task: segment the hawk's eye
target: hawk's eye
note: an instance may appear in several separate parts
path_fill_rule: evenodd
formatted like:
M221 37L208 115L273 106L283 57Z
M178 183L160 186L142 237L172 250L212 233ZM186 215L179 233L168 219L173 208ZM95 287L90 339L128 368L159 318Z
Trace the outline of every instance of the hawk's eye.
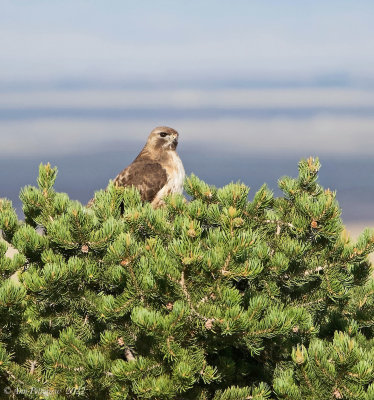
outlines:
M167 133L163 132L161 132L160 135L162 137L166 137L167 135Z

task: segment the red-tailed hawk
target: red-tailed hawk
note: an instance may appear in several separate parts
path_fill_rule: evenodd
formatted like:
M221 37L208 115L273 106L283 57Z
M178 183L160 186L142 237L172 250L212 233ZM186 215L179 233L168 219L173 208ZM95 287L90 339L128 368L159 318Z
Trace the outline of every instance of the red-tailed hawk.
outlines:
M157 207L163 204L163 199L166 195L174 193L182 193L185 174L183 164L176 151L179 135L177 131L169 127L162 126L154 129L150 134L144 147L136 158L132 163L116 176L114 183L120 186L133 186L139 189L143 201L151 202L153 207Z

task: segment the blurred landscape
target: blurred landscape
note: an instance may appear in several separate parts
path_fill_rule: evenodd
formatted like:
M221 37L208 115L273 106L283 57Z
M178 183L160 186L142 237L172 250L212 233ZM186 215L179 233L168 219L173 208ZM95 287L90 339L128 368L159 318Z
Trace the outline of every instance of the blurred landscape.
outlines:
M209 0L180 3L162 0L156 4L146 0L134 3L127 1L93 2L66 0L63 4L34 0L3 0L0 18L0 47L2 58L0 65L0 197L10 198L22 218L22 209L18 196L21 187L36 183L39 162L48 162L59 167L56 190L67 192L71 198L87 202L95 191L102 188L136 157L151 130L158 125L172 126L180 132L179 151L187 173L194 173L207 182L220 187L232 181L241 181L251 187L250 199L264 182L278 195L277 181L282 175L297 176L297 162L304 157L317 156L321 159L320 183L335 191L343 212L343 221L351 227L374 226L374 53L371 48L374 35L372 20L374 5L370 0L301 3L297 5L289 0L282 3L238 0L234 8L230 2Z
M343 209L343 220L348 223L374 221L374 159L371 154L374 144L374 90L346 87L329 87L319 85L310 87L244 88L223 88L151 90L133 89L110 90L98 89L65 89L40 91L4 91L0 93L0 121L2 145L0 151L0 181L1 195L11 198L21 216L21 207L17 194L22 186L35 183L39 162L50 162L60 169L55 189L67 192L72 198L85 202L91 198L95 190L106 187L108 181L133 160L143 145L151 129L158 125L167 124L179 130L181 136L178 150L185 165L187 174L194 173L207 182L220 187L232 181L241 181L251 187L252 197L265 181L278 196L277 181L283 175L297 176L297 162L303 157L319 156L322 163L320 181L324 186L337 191L337 197Z

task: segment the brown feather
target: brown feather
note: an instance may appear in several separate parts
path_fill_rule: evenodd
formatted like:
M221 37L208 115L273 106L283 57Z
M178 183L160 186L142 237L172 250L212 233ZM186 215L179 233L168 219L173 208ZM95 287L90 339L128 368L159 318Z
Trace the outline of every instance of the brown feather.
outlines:
M114 183L123 186L135 186L140 192L142 200L152 202L159 191L167 182L167 173L160 163L149 160L142 160L141 158L135 161L121 172L114 180Z
M160 207L163 203L163 198L170 193L182 193L183 189L184 169L181 161L175 150L178 144L178 132L170 127L161 126L154 129L150 134L145 145L132 164L131 164L116 176L114 183L120 186L135 186L140 192L142 201L146 201L151 202L153 207ZM87 206L92 206L94 200L92 199Z

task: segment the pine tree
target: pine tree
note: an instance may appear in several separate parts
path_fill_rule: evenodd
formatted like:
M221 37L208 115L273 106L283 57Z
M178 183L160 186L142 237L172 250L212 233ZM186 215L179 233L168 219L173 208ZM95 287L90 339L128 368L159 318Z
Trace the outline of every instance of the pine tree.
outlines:
M19 254L11 260L5 256L6 244L0 243L0 269L2 276L0 291L0 383L7 389L6 398L43 399L201 399L228 400L251 399L374 399L374 370L372 366L374 313L374 283L367 255L374 249L374 232L366 229L355 243L346 235L334 192L322 188L316 180L320 162L311 158L299 162L299 176L295 179L284 177L278 181L284 197L275 198L265 184L248 202L249 188L240 183L232 183L220 189L203 182L193 175L186 180L185 189L191 200L179 195L167 197L165 207L154 210L148 203L142 204L138 190L110 185L107 190L96 193L93 208L87 208L52 189L58 172L48 164L39 167L38 187L28 186L21 191L25 221L19 222L9 200L0 200L0 226L4 239L18 249Z

